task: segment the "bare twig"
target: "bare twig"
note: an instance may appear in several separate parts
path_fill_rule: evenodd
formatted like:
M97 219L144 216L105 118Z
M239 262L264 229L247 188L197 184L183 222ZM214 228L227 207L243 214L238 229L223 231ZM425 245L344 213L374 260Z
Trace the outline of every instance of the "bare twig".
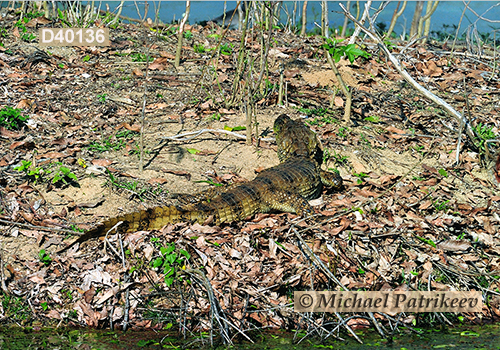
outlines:
M232 341L227 326L230 323L226 318L220 307L218 300L215 298L212 286L211 286L210 282L203 272L197 269L187 269L186 272L190 274L193 278L194 277L205 287L209 300L211 306L210 311L212 318L215 318L220 328L221 335L224 340L224 343L231 345ZM211 346L214 346L212 338L212 342ZM212 325L211 332L214 328Z
M349 44L353 44L356 41L357 37L361 31L361 27L364 23L366 19L369 15L369 10L371 6L372 2L373 1L367 1L365 4L365 9L363 13L362 17L360 21L354 21L355 25L355 30L349 41ZM339 3L339 5L344 9L342 10L346 11L343 5ZM359 3L358 1L358 5L359 7Z
M163 140L183 141L187 141L195 138L202 134L207 133L215 133L226 134L237 138L246 140L247 136L236 133L231 131L220 129L202 129L202 130L191 132L170 136L166 136L161 138ZM273 138L263 138L262 140L267 142L276 140Z
M423 87L404 69L400 63L391 53L383 42L383 40L375 33L369 30L356 20L348 10L340 3L339 6L341 6L344 11L345 15L355 22L373 41L377 43L379 47L389 59L396 69L406 81L414 87L420 93L444 109L460 123L465 118L445 101ZM474 143L474 132L470 124L465 120L464 122L466 126L466 132L472 142Z
M458 36L462 21L466 11L467 7L467 5L471 2L469 1L464 8L464 9L460 18L455 35L452 46L451 50L452 54L455 48L455 45L458 38Z
M344 289L342 290L348 291L349 289L343 285L341 281L336 278L336 277L324 264L314 253L306 243L297 230L293 227L291 227L291 231L292 230L302 246L306 252L307 255L316 266L330 279L336 283L340 287ZM385 338L385 334L382 329L380 325L372 313L368 313L370 318L380 335ZM347 330L355 337L358 342L362 343L362 342L348 325L344 324ZM340 314L336 312L336 316L343 322L344 322Z
M6 220L0 219L0 223L10 225L22 227L35 230L39 230L43 231L68 233L75 234L75 231L67 229L63 229L50 227L41 226L26 224L21 223L9 220Z
M470 1L466 4L464 0L463 2L466 8L470 10L472 13L478 17L478 20L482 20L491 23L500 23L500 20L492 20L484 17L482 16L491 10L491 9L495 7L500 6L500 3L496 3L489 8L481 15L478 14L471 8L469 6Z
M307 8L308 0L304 1L302 9L302 22L301 20L302 26L300 36L304 37L306 34L307 16Z
M178 28L178 40L175 59L174 61L174 65L177 69L178 68L180 64L180 59L182 48L183 36L184 32L184 28L189 16L190 10L190 0L186 1L186 8L184 16L182 19Z
M345 123L351 123L351 116L350 118L351 111L352 99L352 95L342 78L328 50L325 50L327 60L334 73L336 78L343 93L346 98L346 102L344 110L344 115L343 119Z
M150 46L147 46L146 61L146 69L145 76L144 87L141 116L140 136L139 149L140 153L139 166L139 171L141 172L143 171L144 157L144 135L145 113L146 100L147 92L148 80L149 64L150 50ZM145 34L145 44L147 41L147 34Z
M402 8L398 11L399 6L401 2L400 0L395 10L388 30L384 38L386 40L390 39L392 33L396 24L397 20L403 13L406 8L407 2L408 1L403 1ZM348 5L347 8L349 8Z

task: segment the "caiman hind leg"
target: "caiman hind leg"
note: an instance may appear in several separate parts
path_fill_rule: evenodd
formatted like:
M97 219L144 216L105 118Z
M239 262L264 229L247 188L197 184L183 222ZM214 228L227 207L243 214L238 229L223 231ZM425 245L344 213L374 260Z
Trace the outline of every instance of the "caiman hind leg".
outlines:
M292 192L284 191L277 191L270 194L269 198L263 198L263 201L267 207L271 210L277 210L285 212L295 213L298 215L305 217L309 217L314 214L314 210L306 199L300 195Z

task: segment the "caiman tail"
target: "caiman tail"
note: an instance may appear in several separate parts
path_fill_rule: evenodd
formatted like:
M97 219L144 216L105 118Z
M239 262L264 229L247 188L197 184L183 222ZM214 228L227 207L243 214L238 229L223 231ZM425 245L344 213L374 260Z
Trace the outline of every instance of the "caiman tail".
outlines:
M129 232L157 230L170 223L187 222L197 222L202 223L210 216L206 213L198 210L182 210L174 206L165 206L161 207L157 207L130 213L111 218L87 232L95 235L104 234L119 222L122 221L123 223L119 225L119 232Z
M209 212L198 210L192 206L191 210L183 210L173 206L163 206L134 212L111 218L99 224L58 252L63 252L77 243L80 243L96 237L103 236L120 221L122 222L118 227L118 231L127 233L145 230L158 230L169 223L188 222L195 222L204 223L210 216Z

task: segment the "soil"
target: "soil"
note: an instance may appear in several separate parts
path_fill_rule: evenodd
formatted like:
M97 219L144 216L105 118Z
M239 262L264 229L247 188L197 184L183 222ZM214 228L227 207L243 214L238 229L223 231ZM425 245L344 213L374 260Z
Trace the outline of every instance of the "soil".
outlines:
M227 106L235 77L236 54L211 60L211 53L196 53L193 44L202 43L215 49L218 39L208 38L214 27L191 26L194 38L185 42L181 67L174 69L175 37L148 36L149 51L145 50L145 30L126 24L112 31L111 47L56 47L42 48L51 55L37 60L38 44L26 43L13 34L13 15L1 19L9 34L0 53L0 80L5 89L0 105L21 108L31 119L21 130L2 131L0 146L0 211L3 219L34 226L3 225L1 243L4 283L8 291L38 287L40 297L34 297L36 310L47 319L64 319L73 309L79 312L69 322L103 327L113 311L95 302L112 287L95 278L93 289L82 289L82 280L90 270L113 275L113 283L123 280L122 259L100 252L103 240L94 238L68 253L57 253L65 244L66 232L47 231L47 227L70 229L73 224L85 230L108 217L160 205L177 203L172 194L200 192L214 182L229 183L253 179L259 170L279 164L272 132L273 121L282 113L304 120L318 135L328 156L324 168L337 168L344 180L345 190L338 192L325 191L315 210L322 216L315 221L323 236L308 235L308 242L320 242L314 248L325 262L339 259L337 272L351 288L375 288L384 280L394 288L407 284L399 278L401 270L416 271L423 284L429 276L429 265L440 263L471 269L470 262L486 272L499 270L500 191L494 162L484 162L484 156L467 141L461 143L460 165L455 165L457 138L458 122L407 85L378 52L371 52L371 58L340 62L338 68L353 93L353 123L342 121L345 98L336 87L336 80L325 59L317 56L321 40L314 38L301 39L277 30L275 48L287 58L270 57L268 81L276 86L257 98L255 115L261 140L258 144L254 134L252 145L227 134L204 133L187 141L172 141L164 138L199 130L232 128L246 125L243 103ZM286 292L290 286L302 291L309 284L309 261L302 256L289 230L293 215L273 213L255 216L247 221L219 227L182 224L170 225L160 232L131 234L124 238L130 250L144 258L143 269L159 254L147 238L159 236L165 242L174 242L202 258L208 279L224 305L243 306L242 292L265 294L269 303L262 302L259 307L288 303ZM488 61L462 55L452 56L425 45L418 45L399 57L419 82L461 111L465 108L463 79L465 75L472 122L490 126L497 136L500 132L498 113L500 80ZM410 242L415 234L438 242L467 239L469 245L482 242L466 254L420 247L423 254L417 266L410 252L384 271L379 257L369 261L368 275L357 274L356 258L339 257L326 247L324 238L367 260L373 253L360 237L393 232ZM53 172L36 181L15 168L24 160L41 167L60 162L79 178L77 182L52 184ZM117 133L139 130L145 97L144 141L145 169L139 172L138 133L120 139ZM165 288L163 271L148 269L150 280L141 275L134 280L145 287L134 289L137 295L144 296L151 280ZM285 63L285 80L288 85L287 106L276 105L281 60ZM376 241L376 245L388 260L396 257L398 242ZM266 325L284 326L279 316L246 316ZM109 140L115 145L124 139L124 148L99 152L91 146ZM229 32L224 40L238 48L239 32ZM52 257L52 265L46 267L39 259L41 248ZM259 59L259 40L247 44L255 59ZM499 280L487 275L487 290L500 288ZM154 58L146 70L146 63L134 60L138 53ZM42 311L40 304L48 300L54 313ZM500 317L499 308L491 307L487 317ZM207 68L216 62L217 83ZM48 291L49 286L62 282L65 288ZM136 316L137 327L152 325ZM235 293L231 300L224 299L228 288ZM73 298L64 297L63 290L72 290ZM452 282L433 282L437 289ZM140 306L136 300L132 310L138 315ZM316 275L318 286L324 286L324 280ZM126 190L112 183L130 184ZM490 257L483 261L481 250ZM332 92L337 91L331 107ZM124 319L116 314L116 323Z

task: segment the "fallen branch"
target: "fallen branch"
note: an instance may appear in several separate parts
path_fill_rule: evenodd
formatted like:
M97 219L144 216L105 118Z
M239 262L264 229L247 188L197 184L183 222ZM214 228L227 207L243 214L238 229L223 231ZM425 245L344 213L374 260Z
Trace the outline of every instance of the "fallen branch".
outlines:
M379 36L375 33L366 28L358 21L353 16L340 2L339 5L343 10L345 15L359 26L359 28L369 36L373 41L377 43L379 48L383 51L388 58L402 77L420 93L444 109L457 120L458 124L464 123L466 129L466 133L474 145L474 140L475 138L473 129L466 119L450 105L445 101L423 87L403 68L398 60L390 52Z
M345 291L349 291L349 289L343 285L341 281L336 278L336 277L313 252L303 239L298 231L293 227L291 229L299 241L301 246L303 247L307 255L311 260L327 277L333 281L340 287ZM375 327L379 333L383 338L387 338L385 334L381 328L381 326L375 318L373 313L369 312L368 314ZM336 315L346 328L354 337L358 342L363 343L350 327L350 326L346 324L341 315L337 312L335 312Z
M218 133L225 134L233 136L237 138L246 140L247 136L243 135L230 131L222 129L204 129L196 131L172 136L167 136L160 138L163 140L186 141L193 139L202 134L207 133ZM264 138L260 140L269 142L275 141L275 138Z

